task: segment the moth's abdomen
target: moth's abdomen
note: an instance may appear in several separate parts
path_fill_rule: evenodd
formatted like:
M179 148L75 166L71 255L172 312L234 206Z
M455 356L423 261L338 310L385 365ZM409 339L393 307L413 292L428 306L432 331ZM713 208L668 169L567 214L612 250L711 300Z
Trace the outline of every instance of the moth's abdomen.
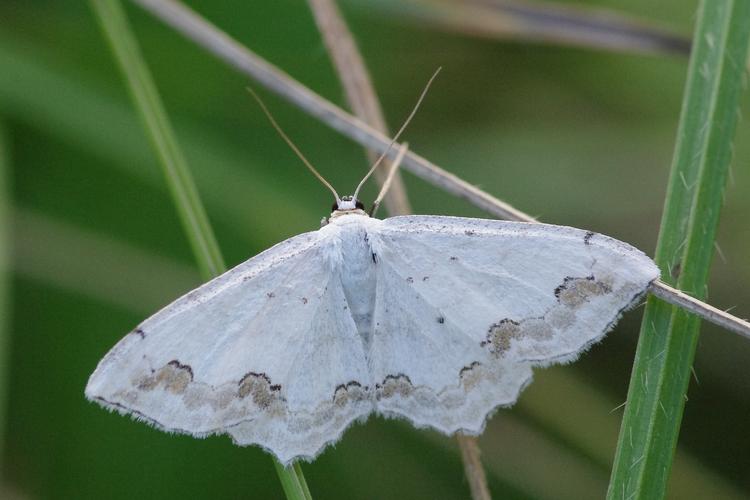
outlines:
M349 224L341 228L342 262L340 277L346 300L346 304L341 305L349 310L365 346L369 345L372 328L372 313L374 309L376 282L376 276L375 269L378 264L378 258L377 250L373 248L372 242L374 237L364 225Z

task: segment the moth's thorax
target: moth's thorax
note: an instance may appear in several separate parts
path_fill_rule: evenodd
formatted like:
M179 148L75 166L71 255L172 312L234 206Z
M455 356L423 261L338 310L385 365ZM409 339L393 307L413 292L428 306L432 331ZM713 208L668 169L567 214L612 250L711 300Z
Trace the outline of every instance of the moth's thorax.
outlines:
M377 227L382 224L381 220L372 218L364 214L350 213L346 216L332 217L329 225L322 229L337 232L340 253L340 279L347 302L347 306L350 310L358 331L362 337L364 344L369 344L372 327L372 313L374 306L377 278L376 270L379 263L378 252L379 240Z
M369 217L364 210L358 208L344 209L339 208L335 210L331 213L329 221L339 218L343 216L347 216L351 215Z

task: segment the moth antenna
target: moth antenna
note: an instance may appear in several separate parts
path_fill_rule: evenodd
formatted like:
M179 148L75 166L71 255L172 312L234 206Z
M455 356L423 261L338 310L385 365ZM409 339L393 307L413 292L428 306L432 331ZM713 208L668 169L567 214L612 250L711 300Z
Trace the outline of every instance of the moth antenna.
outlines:
M408 143L404 142L399 149L396 157L379 193L370 210L369 214L372 218L377 211L383 198L389 189L396 172L400 165L408 149Z
M396 142L416 113L427 93L432 83L443 68L439 66L427 83L411 112L386 149L375 162L357 187L353 196L355 200L358 199L359 192L366 181L371 175L390 151L392 147Z
M330 183L324 179L322 175L315 169L298 148L281 128L269 111L265 104L255 91L251 88L247 86L247 90L256 101L274 128L281 137L313 174L317 179L333 193L333 194L338 205L341 201L340 197Z

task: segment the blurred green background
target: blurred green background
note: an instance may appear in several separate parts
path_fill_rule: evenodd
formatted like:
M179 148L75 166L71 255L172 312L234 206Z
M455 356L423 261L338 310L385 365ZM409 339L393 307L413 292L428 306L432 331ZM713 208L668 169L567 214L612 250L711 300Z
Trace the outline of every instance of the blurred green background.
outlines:
M118 339L149 314L199 283L196 268L160 171L101 32L85 2L1 0L0 5L0 174L7 191L0 194L10 225L0 244L11 252L6 307L0 306L6 338L0 339L0 393L3 397L1 498L281 498L282 492L269 456L257 448L237 448L224 436L202 440L171 436L86 402L82 391L97 362ZM392 129L400 125L434 68L443 66L442 73L405 136L413 151L544 221L586 228L620 238L652 254L656 239L688 60L678 55L641 55L481 38L444 31L428 20L401 15L398 3L348 0L339 3L358 41ZM128 13L187 156L228 264L233 266L286 237L316 228L331 206L330 194L310 175L277 136L245 91L249 81L129 4ZM627 314L610 336L572 365L541 370L514 409L497 411L479 441L494 498L602 498L605 494L635 347L641 308ZM747 498L750 494L750 376L750 343L711 326L703 326L670 492L672 498ZM341 442L303 469L315 498L467 498L468 490L454 439L400 422L374 418L349 430ZM258 2L201 0L186 2L219 26L323 96L345 107L341 89L305 1ZM750 147L748 122L739 122L732 179L727 190L710 289L710 302L741 317L750 316L750 225ZM267 103L289 135L340 192L352 191L367 166L362 150L293 107L263 91ZM586 2L619 9L690 36L696 1ZM483 216L482 212L404 172L414 213ZM377 190L371 185L362 198L373 199Z

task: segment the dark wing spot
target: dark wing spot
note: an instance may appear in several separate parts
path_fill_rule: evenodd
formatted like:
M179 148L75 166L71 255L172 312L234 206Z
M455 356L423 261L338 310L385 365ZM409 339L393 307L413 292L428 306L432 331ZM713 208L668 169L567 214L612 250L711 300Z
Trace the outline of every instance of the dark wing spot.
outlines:
M139 328L138 328L131 333L133 333L140 336L143 339L145 339L145 332L143 329Z
M520 323L509 318L505 318L490 326L486 339L479 344L483 347L489 346L489 351L498 356L500 356L510 349L511 341L520 337Z
M569 276L565 277L562 284L555 288L554 294L559 299L561 293L566 290L572 287L576 282L586 280L590 281L594 281L594 275L589 275L589 276L582 278L573 277Z
M404 379L404 380L410 384L412 383L409 377L402 373L398 373L400 374L392 375L387 375L384 379L384 383L390 380Z
M414 388L412 383L408 376L401 374L396 375L387 375L381 384L376 384L376 399L389 398L395 395L399 395L403 397L408 396L413 392Z
M437 322L440 324L444 324L445 322L445 318L442 316L441 316L437 318Z
M584 243L589 246L591 238L595 235L595 233L591 231L589 231L585 233L584 239Z
M275 293L271 292L269 292L267 293L266 294L268 298L273 298L275 297Z
M594 276L590 276L578 278L574 277L566 277L561 285L555 288L555 296L560 303L569 307L575 308L590 300L592 297L606 294L612 291L610 286L603 282L596 280Z
M182 364L177 360L172 360L162 367L157 371L151 369L151 375L146 376L134 382L134 384L139 390L146 391L150 391L160 387L165 390L174 394L182 394L193 380L193 373L192 368L188 365Z
M249 373L245 374L239 382L239 385L242 385L243 382L250 378L261 378L267 382L269 385L271 381L269 377L264 373L252 372L247 372Z
M260 409L267 409L275 402L281 398L280 393L282 386L278 384L272 384L270 379L265 373L249 372L238 382L238 394L239 398L243 399L250 396L252 400Z
M350 381L345 384L340 384L335 388L333 396L333 401L335 405L341 407L350 402L354 402L363 400L367 398L368 387L363 387L358 381Z
M471 370L477 366L481 365L482 364L477 361L473 362L468 366L464 366L461 370L460 369L459 376L461 376L466 372Z
M372 260L374 264L377 264L377 254L374 252L372 252L371 257L372 255Z
M414 282L413 276L412 278L411 276L406 278L407 283L411 283L410 284Z
M459 259L455 256L451 256L449 260L452 261L456 261Z
M190 376L190 380L192 381L194 377L192 367L186 364L182 364L177 360L176 359L169 362L168 365L178 369L187 371L188 372Z

